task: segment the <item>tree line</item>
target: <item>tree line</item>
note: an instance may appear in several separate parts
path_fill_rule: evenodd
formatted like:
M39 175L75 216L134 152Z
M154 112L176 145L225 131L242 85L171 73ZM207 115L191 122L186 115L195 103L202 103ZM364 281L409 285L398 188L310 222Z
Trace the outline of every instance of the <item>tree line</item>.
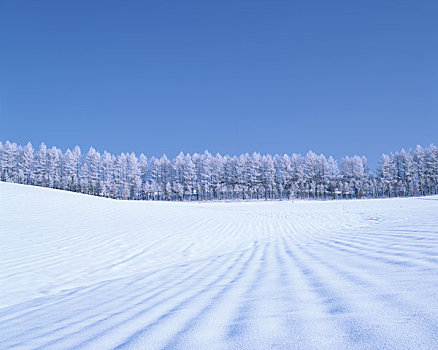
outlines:
M159 158L153 157L149 159L143 154L138 157L133 153L123 153L116 156L105 151L102 155L92 147L84 155L78 146L64 153L56 147L48 148L43 142L36 152L30 142L23 146L7 141L0 144L0 181L47 187L118 199L143 200L201 201L208 200L287 199L335 199L392 197L432 195L438 193L438 148L432 144L426 148L418 146L413 150L397 152L389 155L383 153L378 167L373 174L368 167L365 156L343 157L339 163L331 156L327 158L310 151L304 156L297 154L274 155L257 153L232 156L213 155L207 151L201 154L180 154L171 160L164 155Z

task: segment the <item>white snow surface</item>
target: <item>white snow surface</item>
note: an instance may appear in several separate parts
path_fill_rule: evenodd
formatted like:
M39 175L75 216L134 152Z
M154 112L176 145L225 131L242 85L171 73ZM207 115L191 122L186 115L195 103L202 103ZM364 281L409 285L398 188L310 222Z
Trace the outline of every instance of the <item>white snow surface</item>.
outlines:
M368 200L328 201L197 203L119 201L42 188L0 182L0 349L438 349L438 197Z

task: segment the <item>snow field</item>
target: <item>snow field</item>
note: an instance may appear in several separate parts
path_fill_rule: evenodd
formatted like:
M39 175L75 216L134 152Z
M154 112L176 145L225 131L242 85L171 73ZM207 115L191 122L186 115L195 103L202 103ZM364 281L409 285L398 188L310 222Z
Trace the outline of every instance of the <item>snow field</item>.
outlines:
M0 182L0 348L7 349L292 349L438 349L438 197L320 202L300 201L286 202L191 203L118 201L37 187Z

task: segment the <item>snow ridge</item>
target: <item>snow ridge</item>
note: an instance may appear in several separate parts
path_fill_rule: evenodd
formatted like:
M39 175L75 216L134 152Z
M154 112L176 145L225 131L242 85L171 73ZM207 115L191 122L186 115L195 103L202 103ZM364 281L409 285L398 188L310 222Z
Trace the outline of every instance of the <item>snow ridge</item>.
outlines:
M0 310L0 349L197 349L436 349L438 345L438 197L322 202L307 201L226 203L125 202L42 188L0 182Z

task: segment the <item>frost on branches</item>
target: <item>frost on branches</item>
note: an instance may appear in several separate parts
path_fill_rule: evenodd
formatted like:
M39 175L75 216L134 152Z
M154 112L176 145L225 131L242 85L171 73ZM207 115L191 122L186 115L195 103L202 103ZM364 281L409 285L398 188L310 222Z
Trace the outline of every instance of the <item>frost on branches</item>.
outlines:
M309 151L304 157L300 154L264 155L257 153L232 156L213 155L206 151L202 154L180 154L172 160L165 157L147 159L142 153L138 158L133 152L116 156L104 151L103 155L91 147L84 156L78 146L64 153L56 147L49 148L43 143L36 152L29 142L25 147L7 141L0 145L0 181L12 182L47 187L118 199L191 201L202 200L294 199L328 199L367 198L432 195L438 193L438 148L432 145L424 149L420 146L413 150L397 152L390 155L383 154L375 175L369 171L366 157L355 156L342 158L339 164L335 159Z

